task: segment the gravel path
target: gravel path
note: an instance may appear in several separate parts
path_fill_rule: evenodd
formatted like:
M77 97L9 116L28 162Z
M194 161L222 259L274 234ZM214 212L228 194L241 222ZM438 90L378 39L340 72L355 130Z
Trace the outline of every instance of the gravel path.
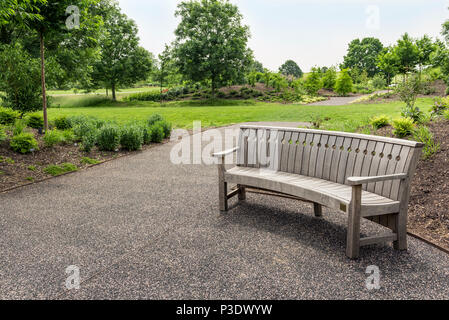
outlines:
M310 205L291 200L253 194L248 194L248 201L224 215L218 214L217 187L217 174L215 166L195 165L174 165L168 160L173 142L135 155L119 159L90 169L0 194L0 248L2 255L0 262L0 299L182 299L447 299L449 295L449 256L411 237L409 253L394 252L390 245L365 247L358 261L348 260L345 256L346 216L326 210L322 219L314 218ZM82 284L78 291L65 290L66 268L71 265L79 266ZM381 290L366 290L366 268L371 265L379 266L381 274ZM361 231L365 234L379 231L377 226L365 220Z
M318 106L337 106L348 105L359 99L363 97L373 95L371 94L367 95L358 96L344 97L331 97L327 100L309 104L307 105ZM381 90L383 91L378 91L372 94L378 93L382 93L389 92L386 90Z

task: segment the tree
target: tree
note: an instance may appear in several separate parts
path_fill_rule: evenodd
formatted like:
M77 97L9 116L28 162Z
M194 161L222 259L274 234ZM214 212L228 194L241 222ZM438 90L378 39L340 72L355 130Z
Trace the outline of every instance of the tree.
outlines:
M40 86L40 76L39 61L30 57L30 55L25 51L20 43L6 45L0 46L0 90L4 92L4 96L1 97L4 105L18 111L23 115L25 113L39 110L41 106L42 100Z
M321 79L321 74L318 68L312 68L311 72L308 76L304 83L304 87L307 93L311 95L317 95L318 92L323 86Z
M385 75L387 79L387 84L390 85L393 78L398 72L399 68L399 63L400 63L399 59L396 55L392 47L388 47L383 49L381 53L379 55L377 60L377 64L379 68Z
M419 71L421 72L424 66L427 66L431 64L431 54L437 50L437 44L434 43L431 38L426 35L425 35L421 38L416 40L416 44L418 51L418 60L417 60L419 67Z
M161 93L164 85L172 85L181 81L178 69L173 58L173 48L165 44L165 49L158 57L159 59L157 69L155 72L155 79L159 82L161 89Z
M292 60L288 60L279 68L279 72L286 76L292 76L297 78L301 78L303 74L302 70L300 68L297 63Z
M146 79L152 67L152 57L150 53L143 48L139 47L139 39L137 35L138 30L134 22L125 15L120 12L120 8L113 2L109 11L105 18L102 37L101 35L99 42L101 57L94 65L94 69L93 78L98 82L104 83L107 87L111 88L113 101L116 101L116 90L118 86L125 85L131 85L140 80Z
M225 0L195 0L181 2L178 6L175 16L182 18L175 32L176 38L176 45L175 56L181 73L188 79L195 82L209 82L212 89L212 96L215 97L216 89L221 85L243 79L252 59L252 52L246 47L250 36L248 27L242 24L242 16L236 6Z
M353 84L352 79L349 73L348 69L342 69L339 76L337 79L335 87L335 91L339 94L343 96L345 96L353 90Z
M397 45L392 49L398 60L398 69L399 73L404 74L414 71L417 64L419 60L419 52L418 48L411 37L406 33L397 41Z
M253 60L249 67L249 71L250 73L253 72L263 73L264 72L264 68L262 63L256 60Z
M46 3L46 0L2 0L0 3L0 26L4 25L9 24L13 21L18 22L22 24L26 24L30 21L43 19L42 18L37 11L38 8L35 6L38 4L42 4Z
M347 68L352 69L356 68L361 71L366 71L369 77L371 77L378 73L379 71L376 61L377 61L377 57L382 50L383 49L383 45L379 39L370 37L371 38L365 38L361 40L357 39L353 40L349 45L348 52L344 58L344 62L341 66L342 69Z
M323 86L324 88L329 90L333 90L335 86L337 77L337 72L335 67L330 67L332 68L328 68L326 72L325 72L322 80L323 82Z

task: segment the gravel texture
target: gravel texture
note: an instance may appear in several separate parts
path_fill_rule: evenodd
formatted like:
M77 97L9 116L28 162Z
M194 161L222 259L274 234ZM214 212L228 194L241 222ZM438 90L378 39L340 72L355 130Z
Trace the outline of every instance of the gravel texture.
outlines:
M173 165L168 158L173 142L76 173L0 194L0 248L2 255L0 262L0 299L445 299L449 298L449 255L410 237L410 251L405 253L394 251L390 245L378 245L362 248L360 260L350 261L345 257L346 215L325 210L323 219L314 218L310 205L292 200L248 193L248 201L237 206L235 200L231 200L232 210L226 215L219 215L217 196L217 171L215 166L195 165ZM71 265L79 266L82 283L79 290L65 290L66 268ZM366 290L366 267L377 264L381 273L381 290ZM365 220L362 225L362 234L379 233L379 227Z

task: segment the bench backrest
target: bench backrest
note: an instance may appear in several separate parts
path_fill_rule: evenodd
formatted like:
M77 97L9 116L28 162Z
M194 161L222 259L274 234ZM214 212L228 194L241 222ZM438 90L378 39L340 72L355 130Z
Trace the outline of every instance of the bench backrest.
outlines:
M375 136L338 132L304 129L246 126L242 126L239 135L239 144L240 148L237 155L237 165L245 167L268 168L272 170L303 175L345 184L348 177L357 176L373 176L402 173L408 173L412 179L423 144L412 141ZM363 187L367 191L381 195L394 200L401 200L401 184L407 184L398 180L374 183Z

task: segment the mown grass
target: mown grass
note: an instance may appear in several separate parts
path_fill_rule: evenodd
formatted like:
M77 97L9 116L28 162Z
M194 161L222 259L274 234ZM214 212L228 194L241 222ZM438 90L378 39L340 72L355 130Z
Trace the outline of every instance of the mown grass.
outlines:
M118 102L104 101L92 107L83 106L74 106L62 108L51 108L49 112L50 120L63 115L83 115L94 116L106 120L113 120L119 123L124 123L135 120L146 120L151 115L157 113L161 115L169 121L177 128L192 128L194 121L201 121L203 127L215 127L246 122L269 121L314 122L320 119L322 128L328 130L353 131L367 124L372 117L380 114L384 114L392 118L400 117L401 109L404 103L398 102L393 102L382 104L355 104L347 106L304 106L300 105L265 103L253 101L240 101L219 100L214 102L194 101L186 101L163 104L148 102ZM422 98L417 101L417 105L424 111L428 112L432 104L432 98ZM79 102L78 105L82 105L87 103Z

